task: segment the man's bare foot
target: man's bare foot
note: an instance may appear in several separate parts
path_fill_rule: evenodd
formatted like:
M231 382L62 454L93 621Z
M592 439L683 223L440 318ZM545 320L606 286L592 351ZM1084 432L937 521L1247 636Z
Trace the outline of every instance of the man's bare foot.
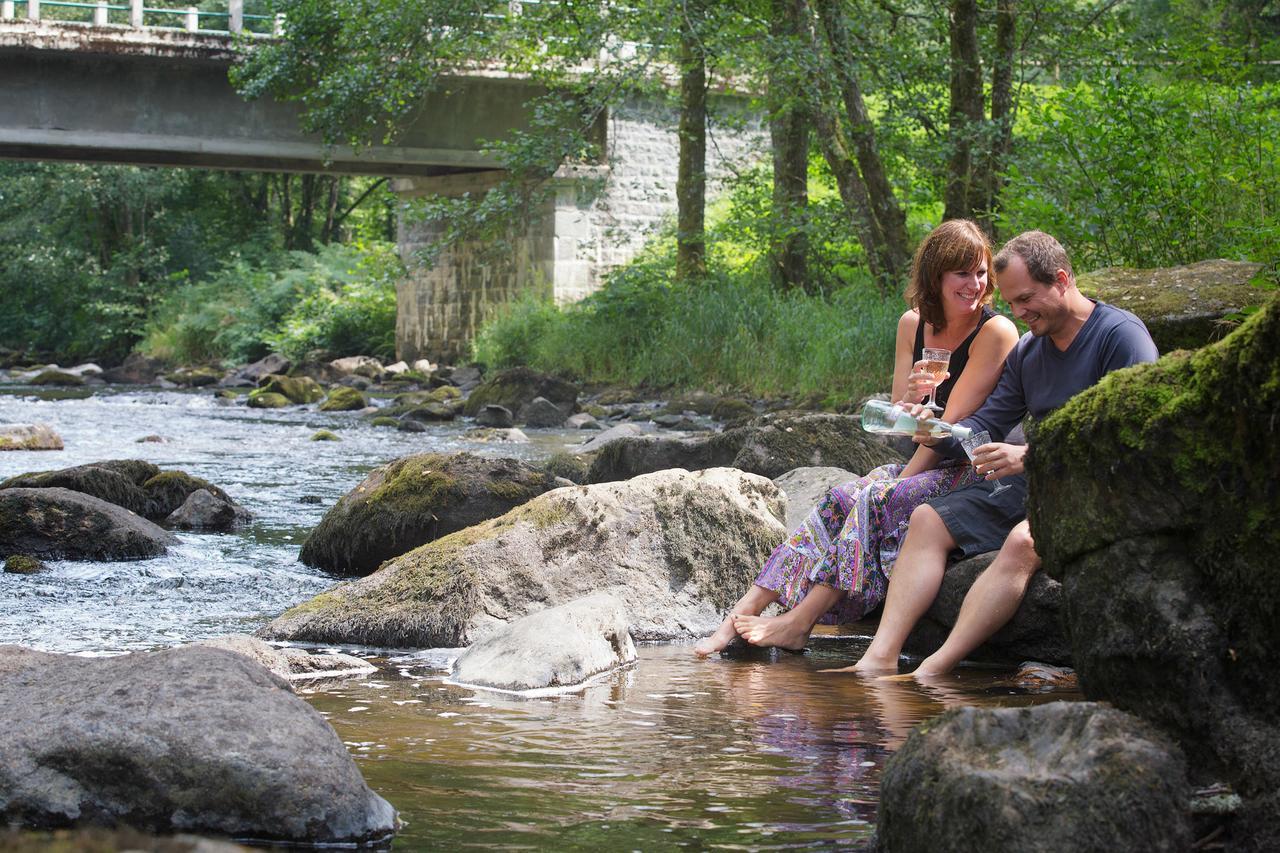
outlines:
M810 634L810 629L784 616L774 617L763 617L742 614L734 616L734 626L738 635L752 645L763 647L775 647L797 651L804 649Z
M734 625L735 614L730 613L713 634L698 641L693 648L696 656L704 658L723 650L737 635Z

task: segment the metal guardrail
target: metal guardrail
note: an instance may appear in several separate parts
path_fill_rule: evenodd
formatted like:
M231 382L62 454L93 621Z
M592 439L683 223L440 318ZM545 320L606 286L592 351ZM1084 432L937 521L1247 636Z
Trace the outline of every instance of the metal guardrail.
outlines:
M144 5L143 0L131 0L126 4L97 0L93 2L79 2L75 0L0 0L0 21L19 19L35 22L43 20L61 23L83 23L98 27L175 30L195 33L262 36L279 36L283 27L283 15L244 14L244 0L228 0L226 11L211 11L192 6L181 8L163 8ZM73 10L73 17L44 17L44 9Z

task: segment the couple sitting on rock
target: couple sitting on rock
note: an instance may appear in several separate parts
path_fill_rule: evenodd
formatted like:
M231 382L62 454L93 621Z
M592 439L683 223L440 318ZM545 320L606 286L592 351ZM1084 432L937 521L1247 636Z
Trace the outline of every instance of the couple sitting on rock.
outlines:
M903 643L938 594L948 559L999 550L999 555L973 584L947 642L916 669L918 678L946 673L1014 616L1039 562L1025 515L1024 445L1015 436L1024 417L1041 418L1112 370L1157 359L1157 350L1143 323L1131 313L1086 297L1078 290L1066 252L1052 236L1032 230L1011 239L993 260L985 234L971 221L951 220L936 227L916 251L907 296L912 307L899 318L892 396L923 421L932 415L921 403L932 390L946 420L989 433L994 441L977 449L971 465L956 441L916 435L917 449L907 465L885 465L858 479L832 488L789 539L773 552L750 590L738 601L717 631L694 647L701 657L721 650L738 636L752 645L802 649L817 621L852 622L885 603L875 638L853 671L896 671ZM937 387L922 355L925 347L951 350L949 373ZM1002 296L1030 332L1018 339L1014 325L989 307L997 282ZM776 600L788 610L782 616L760 617L761 611ZM1010 487L993 495L997 479Z

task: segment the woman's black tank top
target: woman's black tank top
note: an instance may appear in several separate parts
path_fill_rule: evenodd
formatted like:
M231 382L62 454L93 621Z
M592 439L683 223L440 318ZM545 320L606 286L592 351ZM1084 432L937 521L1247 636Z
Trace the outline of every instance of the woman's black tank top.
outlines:
M934 401L945 408L950 392L966 365L969 355L970 345L982 327L995 313L993 309L984 305L977 326L951 354L948 367L950 377L937 387ZM919 361L922 357L924 346L924 329L925 323L922 319L918 324L913 351L913 363Z

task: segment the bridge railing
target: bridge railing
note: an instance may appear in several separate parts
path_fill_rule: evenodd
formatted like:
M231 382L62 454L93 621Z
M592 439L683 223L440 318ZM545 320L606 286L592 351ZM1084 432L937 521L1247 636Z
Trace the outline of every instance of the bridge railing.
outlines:
M243 0L229 0L225 10L207 10L192 6L177 8L153 7L145 4L143 0L129 0L123 3L100 0L85 3L78 0L0 0L0 20L24 19L35 22L43 20L89 24L96 27L150 28L214 34L280 35L283 25L283 15L245 14Z

